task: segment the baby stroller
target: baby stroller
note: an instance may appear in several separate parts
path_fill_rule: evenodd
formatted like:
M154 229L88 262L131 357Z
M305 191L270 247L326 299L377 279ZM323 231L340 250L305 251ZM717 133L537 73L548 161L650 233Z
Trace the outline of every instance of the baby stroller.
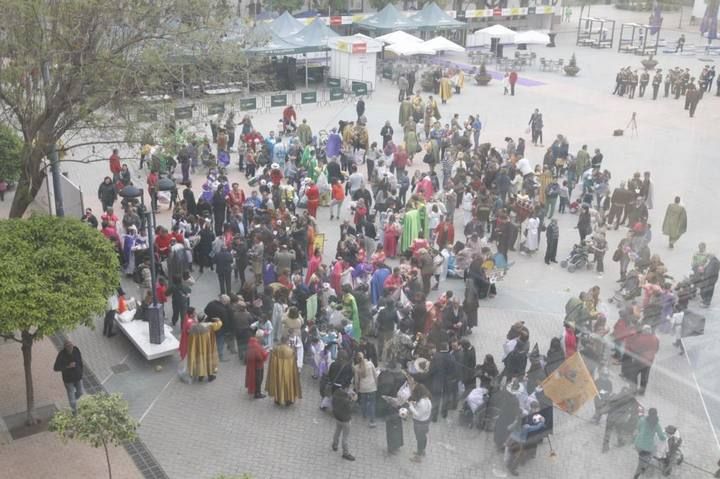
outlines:
M613 296L609 300L610 303L616 302L621 307L625 302L633 300L641 295L642 291L640 284L639 272L634 269L627 273L625 281L622 284L621 288L615 292Z
M584 241L583 243L574 245L568 257L560 262L560 266L567 269L571 273L579 269L585 268L589 269L592 267L592 263L589 258L590 254L590 248Z
M482 430L485 416L487 415L489 396L487 389L481 387L477 387L470 392L463 402L462 408L459 414L459 419L460 425L470 429L477 428Z
M670 476L674 467L674 466L682 464L684 457L681 449L682 441L680 434L676 427L669 424L665 429L667 437L664 454L660 457L656 458L660 463L663 476Z

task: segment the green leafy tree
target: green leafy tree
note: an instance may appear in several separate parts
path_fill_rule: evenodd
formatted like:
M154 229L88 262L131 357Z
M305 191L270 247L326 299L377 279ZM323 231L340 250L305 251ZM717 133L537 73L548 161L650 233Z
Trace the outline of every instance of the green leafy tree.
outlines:
M108 297L119 284L119 265L117 255L111 243L98 231L75 219L35 215L27 219L0 220L0 262L2 269L0 288L0 337L21 343L25 376L28 425L37 422L34 412L34 394L32 372L32 347L36 341L58 332L71 330L81 325L92 326L94 316L103 313Z
M299 10L304 4L304 0L272 0L272 3L266 2L264 4L265 6L279 13L286 11L290 13L294 11Z
M97 394L95 395L86 395L79 400L77 414L73 414L69 409L64 410L55 414L50 423L50 430L56 432L64 442L73 439L81 441L95 448L103 447L106 457L109 479L113 478L108 446L119 446L126 442L134 441L137 436L136 431L139 425L129 414L127 402L117 394Z
M18 135L13 129L6 125L0 125L0 178L9 181L16 181L20 176L22 164L22 157L23 143Z
M74 137L87 137L88 130L108 136L106 141L96 138L90 144L122 142L128 139L132 123L129 112L144 102L138 92L179 81L182 64L166 61L169 52L188 51L188 45L204 45L204 50L190 52L204 54L218 44L223 29L217 25L228 20L211 0L0 0L0 9L3 13L0 73L0 103L9 120L22 134L23 143L21 172L9 217L20 218L39 192L45 176L44 159L61 138L66 151L85 144Z
M394 3L392 0L370 0L370 5L378 11L380 11L381 10L389 4Z

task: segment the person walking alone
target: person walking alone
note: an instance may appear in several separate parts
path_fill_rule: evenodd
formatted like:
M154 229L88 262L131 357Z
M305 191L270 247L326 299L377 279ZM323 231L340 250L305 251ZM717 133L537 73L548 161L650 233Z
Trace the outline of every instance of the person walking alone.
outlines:
M426 387L421 384L416 384L411 395L408 408L413 418L413 427L417 444L417 449L410 461L417 462L421 462L426 453L427 439L429 432L430 419L432 408L431 396Z
M84 393L82 382L83 372L83 363L80 351L70 340L66 340L62 349L58 354L54 366L54 371L61 372L63 381L67 394L70 406L74 415L77 411L77 401Z
M349 461L354 461L355 457L349 453L348 438L350 431L351 416L352 404L354 400L354 394L348 392L343 388L337 388L333 394L332 399L332 409L333 415L336 421L336 426L333 438L332 447L332 451L337 451L340 438L342 434L342 458Z
M666 436L662 428L659 423L658 413L656 408L650 408L647 415L639 419L634 443L635 447L638 452L638 464L633 479L638 479L652 464L652 459L655 452L655 435L661 441L666 441Z
M547 244L545 256L545 264L549 265L551 263L557 263L556 257L559 239L559 227L556 219L551 219L550 223L547 227L546 232Z

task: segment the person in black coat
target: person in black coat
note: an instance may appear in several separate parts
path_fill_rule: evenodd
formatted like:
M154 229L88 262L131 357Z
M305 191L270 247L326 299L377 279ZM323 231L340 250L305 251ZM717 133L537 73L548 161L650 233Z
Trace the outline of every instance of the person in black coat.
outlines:
M216 334L217 349L220 361L225 361L224 356L225 337L230 336L234 338L234 326L232 320L232 312L229 307L230 299L229 295L221 294L218 299L210 301L206 306L204 310L206 316L205 321L211 321L218 318L222 323L222 327L214 333ZM232 353L236 353L234 346L232 342L228 345Z
M438 350L432 358L429 369L432 397L433 397L431 419L432 422L437 422L438 418L438 412L441 412L443 418L447 417L451 396L451 392L450 388L454 385L457 392L457 384L451 381L456 376L455 372L456 366L452 357L447 343L441 343Z
M565 360L565 355L562 346L560 338L554 336L551 340L549 348L546 354L545 371L548 376L554 372Z
M193 215L193 216L197 214L197 205L194 194L192 190L191 182L187 182L186 187L183 191L183 199L185 203L186 209L189 215Z
M212 199L212 204L214 219L214 224L215 234L218 236L222 234L225 221L226 209L226 201L223 186L219 185Z
M556 257L559 239L559 228L556 219L551 219L549 225L547 226L546 233L547 244L545 256L545 264L557 263Z
M212 271L214 268L210 255L212 249L212 245L215 238L215 235L211 228L209 220L203 224L199 235L200 239L195 248L195 258L200 267L200 273L203 273L205 267L209 267Z
M592 233L591 215L590 217L589 206L583 203L581 211L578 218L577 228L579 233L581 243L586 239L584 238Z
M79 350L69 339L64 342L63 349L59 351L54 364L54 371L61 372L64 385L65 385L70 406L73 412L77 412L77 401L84 393L82 382L83 372L83 363L81 354Z
M220 293L229 295L232 291L231 284L234 259L232 254L224 244L213 259L216 267L216 271L220 287Z
M98 197L101 202L103 210L104 211L112 207L114 203L117 199L117 192L114 184L109 176L106 176L103 181L99 186L98 191Z
M359 121L365 112L365 104L364 100L361 98L357 101L356 107L356 111L358 119Z
M465 339L459 341L463 351L462 357L460 378L465 387L465 395L469 394L470 391L476 387L476 368L477 362L475 349L469 341Z

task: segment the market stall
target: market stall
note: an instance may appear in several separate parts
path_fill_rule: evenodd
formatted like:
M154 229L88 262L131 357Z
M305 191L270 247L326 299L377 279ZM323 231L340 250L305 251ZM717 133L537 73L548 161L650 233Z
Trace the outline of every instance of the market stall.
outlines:
M370 91L375 87L377 55L382 49L382 43L363 34L357 34L352 36L342 37L334 37L327 40L330 57L330 77L340 80L343 87L349 88L353 82L363 82L367 84Z

